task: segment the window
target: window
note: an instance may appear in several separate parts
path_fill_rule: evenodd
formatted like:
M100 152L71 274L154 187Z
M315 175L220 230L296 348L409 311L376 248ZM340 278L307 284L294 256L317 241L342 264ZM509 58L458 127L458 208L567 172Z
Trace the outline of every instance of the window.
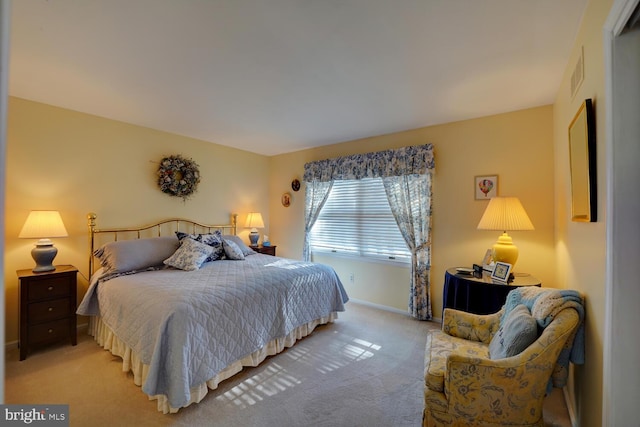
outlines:
M310 233L310 245L312 251L332 252L338 254L349 255L407 263L411 262L411 254L401 234L389 205L381 177L358 180L343 180L335 181L327 200L321 211L317 220Z

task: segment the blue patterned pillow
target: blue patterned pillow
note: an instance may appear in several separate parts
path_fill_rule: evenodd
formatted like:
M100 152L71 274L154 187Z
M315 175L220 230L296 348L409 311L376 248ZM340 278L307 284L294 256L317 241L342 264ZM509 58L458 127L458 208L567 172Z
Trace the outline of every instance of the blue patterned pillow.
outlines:
M224 239L223 244L224 251L227 259L234 260L244 260L245 256L242 250L237 244L230 240Z
M537 322L531 315L527 307L523 304L519 304L510 311L497 332L492 339L489 345L489 349L490 359L499 359L514 356L522 352L534 342L538 336Z
M214 233L200 234L190 234L182 232L177 231L176 235L179 240L182 240L187 237L212 247L214 250L205 262L213 261L217 260L222 259L224 255L223 242L222 234L218 229Z
M182 238L180 246L168 259L164 260L164 264L183 270L191 271L192 270L198 270L208 257L210 257L214 249L210 246L192 239L190 238Z

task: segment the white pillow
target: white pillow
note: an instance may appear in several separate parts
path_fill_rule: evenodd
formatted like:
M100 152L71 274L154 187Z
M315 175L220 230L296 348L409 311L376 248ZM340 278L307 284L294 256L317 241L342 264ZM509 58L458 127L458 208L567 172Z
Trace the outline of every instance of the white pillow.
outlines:
M223 246L226 257L231 260L244 260L245 256L239 246L231 240L223 239Z
M206 244L194 240L190 238L182 238L180 246L175 252L175 253L165 260L164 259L164 264L183 270L191 271L199 269L208 257L214 252L214 248Z

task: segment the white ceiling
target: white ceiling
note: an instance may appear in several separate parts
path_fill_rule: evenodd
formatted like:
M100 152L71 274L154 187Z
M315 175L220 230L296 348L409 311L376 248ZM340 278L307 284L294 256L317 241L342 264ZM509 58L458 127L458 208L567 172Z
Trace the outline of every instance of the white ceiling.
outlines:
M280 154L333 143L549 104L554 102L587 0L15 0L12 5L10 69L10 95L187 136L266 155Z

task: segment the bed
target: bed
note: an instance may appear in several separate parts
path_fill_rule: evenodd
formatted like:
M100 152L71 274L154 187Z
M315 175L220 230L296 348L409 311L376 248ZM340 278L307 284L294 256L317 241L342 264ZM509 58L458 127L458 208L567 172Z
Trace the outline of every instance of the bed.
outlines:
M166 414L200 401L222 381L241 371L244 366L256 366L269 356L277 354L312 332L316 326L333 322L349 299L335 271L329 266L260 254L253 251L236 236L237 215L232 215L230 224L209 225L183 219L172 218L140 227L100 229L96 226L96 214L88 214L90 247L89 268L91 275L88 290L77 310L78 314L90 316L89 333L102 347L123 359L123 371L132 371L134 381L150 399L156 400L158 410Z

